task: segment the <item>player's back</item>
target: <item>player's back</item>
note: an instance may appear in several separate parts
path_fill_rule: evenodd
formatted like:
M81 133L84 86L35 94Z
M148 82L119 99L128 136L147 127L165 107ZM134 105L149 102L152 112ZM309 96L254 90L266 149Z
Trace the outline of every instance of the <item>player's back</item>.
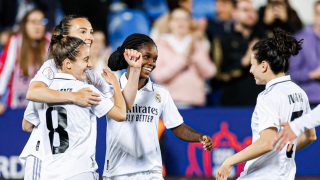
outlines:
M309 101L305 92L301 88L291 81L289 76L285 76L277 79L266 87L265 91L261 92L258 97L256 106L252 118L251 124L253 136L253 143L260 138L260 132L265 129L270 128L275 128L280 129L279 124L283 122L287 122L296 118L310 111ZM286 152L286 148L279 152L274 151L274 150L259 157L249 161L246 163L244 171L239 179L264 179L287 180L294 179L296 170L295 162L294 160L297 141L296 139L294 146L290 152Z
M65 104L63 105L47 105L43 110L39 111L40 123L42 134L42 146L44 149L45 154L43 160L43 164L41 177L48 179L64 179L83 172L94 171L97 169L97 165L95 161L96 129L96 116L92 113L91 108L78 106L73 104ZM71 92L75 92L81 89L90 86L83 82L75 80L72 76L68 76L64 73L63 76L59 76L55 78L49 88L55 90Z

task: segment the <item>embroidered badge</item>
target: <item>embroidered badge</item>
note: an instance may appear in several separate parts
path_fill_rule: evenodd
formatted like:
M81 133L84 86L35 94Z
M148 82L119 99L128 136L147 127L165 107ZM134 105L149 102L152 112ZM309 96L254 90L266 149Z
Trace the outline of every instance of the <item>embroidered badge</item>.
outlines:
M49 67L48 67L44 69L42 73L45 77L51 80L54 78L54 74L53 70Z
M156 93L155 98L155 100L159 103L161 103L161 95L158 93Z

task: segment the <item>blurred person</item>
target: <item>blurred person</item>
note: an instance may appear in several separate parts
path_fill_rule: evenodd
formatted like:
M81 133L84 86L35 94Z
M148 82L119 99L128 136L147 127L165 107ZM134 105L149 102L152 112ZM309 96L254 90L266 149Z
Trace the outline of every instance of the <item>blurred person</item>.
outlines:
M296 168L294 158L296 152L313 142L316 138L315 129L308 130L300 137L295 139L293 146L289 147L290 151L284 150L278 153L274 150L273 141L277 134L281 129L278 123L287 122L311 111L306 93L297 85L291 81L290 76L286 75L289 65L289 60L290 56L297 55L301 49L301 40L299 41L287 33L281 30L275 30L273 38L268 38L257 42L253 47L253 52L251 56L251 65L250 72L254 77L257 85L265 85L265 90L258 95L256 106L252 116L251 124L253 139L252 144L241 151L227 158L220 167L217 172L217 180L227 180L231 171L231 167L236 164L247 161L243 171L238 179L241 180L251 180L255 179L266 180L272 179L283 180L295 180Z
M298 55L293 57L291 61L289 71L292 78L297 84L301 86L301 88L305 90L308 96L311 107L312 109L318 104L320 104L320 1L316 1L314 5L314 24L305 28L300 32L296 34L296 38L303 39L305 40L302 46L302 51Z
M233 17L232 15L235 8L236 2L236 0L216 0L216 15L215 19L211 20L208 21L208 23L206 31L207 36L210 42L214 39L214 37L222 33L226 32L230 32L232 28Z
M92 43L91 54L90 58L91 58L93 65L94 69L97 74L101 74L103 71L103 70L107 65L107 60L109 57L111 53L111 48L106 46L106 38L104 32L102 31L96 30L98 31L94 31L93 34L94 42Z
M272 34L273 29L278 28L280 28L287 31L291 33L295 33L301 30L303 26L302 22L299 17L295 10L290 6L289 0L267 0L267 4L259 9L259 21L256 27L257 28L257 32L262 38L265 37L270 37Z
M189 108L193 106L204 106L206 103L206 80L213 77L217 71L209 56L209 45L208 40L204 37L200 38L192 33L191 23L192 19L191 15L187 10L180 8L171 11L169 23L170 32L161 36L158 42L159 58L157 62L158 67L152 74L152 78L158 83L168 89L176 105L180 108Z
M57 104L33 103L33 106L37 107L36 112L28 114L27 117L30 121L23 122L23 129L26 129L27 124L36 126L38 133L38 137L32 141L36 142L32 147L38 146L36 151L43 152L41 162L36 162L38 168L34 171L34 163L29 163L32 161L27 161L25 175L24 179L54 179L95 180L98 175L96 171L98 167L95 158L96 140L97 126L96 117L101 117L105 115L117 121L123 121L126 117L126 105L122 95L118 80L114 74L109 70L104 71L103 75L105 80L114 86L114 97L106 97L93 86L86 83L86 69L93 67L90 59L90 47L83 40L73 37L58 35L54 35L50 41L53 42L52 55L59 71L55 76L48 88L63 91L75 92L83 88L89 88L93 91L101 95L102 99L99 105L88 107L79 106L72 104ZM25 151L29 150L30 145L28 144ZM53 116L56 112L58 116ZM75 163L78 166L74 167Z
M133 49L139 52L139 57L142 61L138 84L138 90L134 104L127 112L127 119L123 122L118 122L108 119L107 134L107 145L104 171L103 175L105 180L111 180L130 179L134 180L147 179L163 179L162 174L162 163L158 137L158 127L159 119L162 119L166 127L170 129L179 138L188 142L202 142L204 150L212 150L212 145L211 138L196 131L185 124L168 91L162 87L152 82L150 78L150 73L155 69L158 56L157 47L155 43L149 36L142 34L131 34L125 39L123 43L116 51L112 53L109 59L108 64L111 70L119 70L129 67L123 54L126 49ZM120 79L120 86L125 87L132 72L129 68L128 72L122 75Z
M20 23L19 31L10 37L1 56L0 71L0 95L6 101L2 106L13 108L19 108L26 107L27 103L26 97L26 93L30 81L40 67L44 60L49 43L50 36L46 31L46 20L43 12L38 9L34 9L26 13Z
M221 33L214 38L211 44L213 60L217 66L218 71L216 77L211 82L211 88L213 89L213 93L221 94L216 97L212 97L219 99L217 103L224 106L254 106L256 102L256 96L262 91L261 87L255 85L254 79L252 77L249 72L249 67L251 51L251 47L256 40L253 31L257 21L257 13L254 8L251 0L238 0L235 5L235 8L232 15L233 19L233 22L231 26L231 30Z

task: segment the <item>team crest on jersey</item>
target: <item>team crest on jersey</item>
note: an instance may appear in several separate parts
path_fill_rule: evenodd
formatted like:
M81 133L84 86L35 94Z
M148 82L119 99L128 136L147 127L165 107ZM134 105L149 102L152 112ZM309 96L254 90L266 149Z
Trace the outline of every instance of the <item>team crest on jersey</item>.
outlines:
M161 97L159 93L156 93L155 98L155 100L159 103L161 103Z
M42 73L45 77L51 80L54 78L54 74L53 70L49 67L48 67L44 69Z

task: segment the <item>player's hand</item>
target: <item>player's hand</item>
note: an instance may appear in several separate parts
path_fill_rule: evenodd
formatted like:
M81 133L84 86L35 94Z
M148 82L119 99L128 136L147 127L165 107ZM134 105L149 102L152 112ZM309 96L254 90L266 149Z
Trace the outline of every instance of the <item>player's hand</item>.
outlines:
M141 68L143 60L142 55L140 52L133 49L125 49L124 54L123 54L125 59L129 66L130 67L137 68Z
M104 79L109 83L113 85L116 83L118 83L118 80L116 76L110 69L110 68L107 67L103 69L103 73L101 74Z
M94 92L89 88L84 88L82 89L81 89L77 92L73 92L73 103L82 106L87 106L98 105L101 100L100 97L100 95Z
M210 137L206 135L203 135L200 140L200 141L203 145L204 150L211 151L213 146L212 141Z
M232 166L226 163L226 160L218 170L216 176L216 180L227 180L227 179L229 176L231 172L231 168Z
M283 128L283 130L279 133L275 139L274 138L273 145L275 146L275 150L277 151L281 151L285 145L289 142L289 147L291 147L292 146L295 139L296 139L296 135L295 134L292 130L288 123L281 123L281 125ZM287 151L290 151L291 148L288 148Z

